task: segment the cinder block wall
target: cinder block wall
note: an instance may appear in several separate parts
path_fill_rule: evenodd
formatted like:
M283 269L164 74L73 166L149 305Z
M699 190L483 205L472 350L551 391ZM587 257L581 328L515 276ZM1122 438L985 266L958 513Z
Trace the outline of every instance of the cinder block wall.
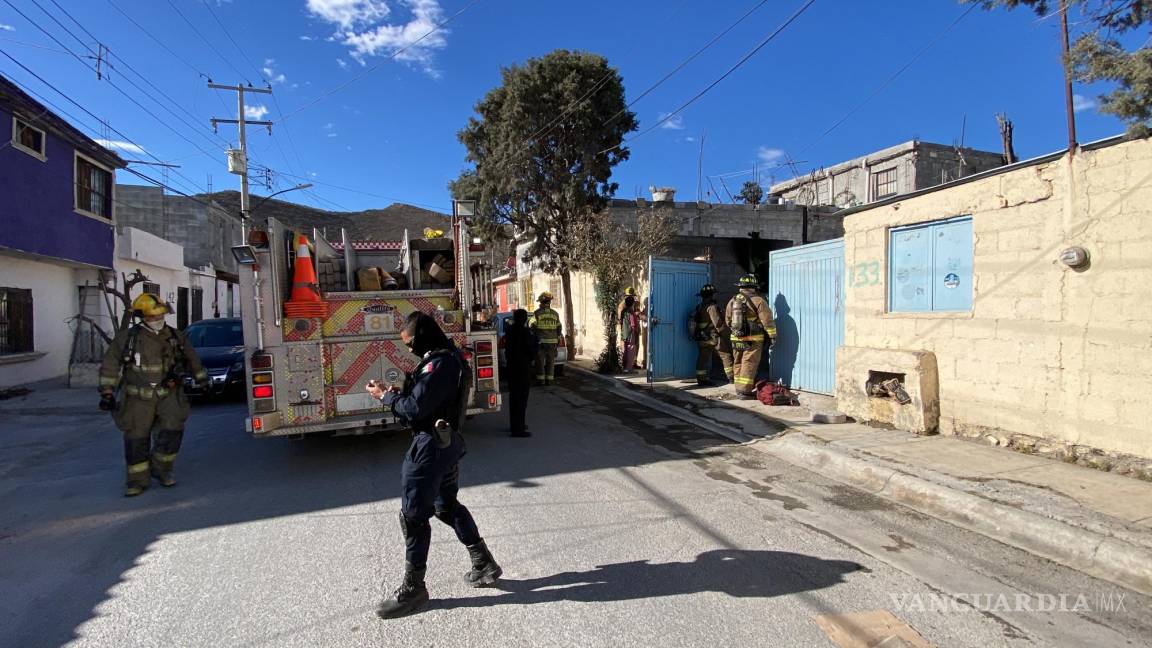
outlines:
M1019 433L1152 459L1152 434L1145 423L1152 390L1152 141L1138 139L1018 169L849 215L844 221L846 266L880 262L879 283L846 287L846 346L933 351L939 364L940 432L954 434ZM974 234L974 302L970 313L886 313L888 228L971 214ZM1084 272L1071 271L1057 260L1060 250L1077 244L1089 250L1092 266ZM841 367L837 370L867 375L868 367Z

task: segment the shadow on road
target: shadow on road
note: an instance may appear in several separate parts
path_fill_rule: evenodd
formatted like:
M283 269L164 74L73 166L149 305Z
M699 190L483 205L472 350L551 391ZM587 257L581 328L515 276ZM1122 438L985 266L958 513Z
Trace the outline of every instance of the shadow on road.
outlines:
M122 441L108 417L94 413L10 413L0 423L0 548L0 634L10 646L62 645L77 638L80 626L98 614L99 607L164 535L341 508L399 497L399 464L410 437L401 431L363 437L254 440L242 431L244 404L220 400L198 403L193 410L178 467L179 486L172 489L155 488L134 499L121 497L123 474ZM463 486L500 483L515 487L530 487L540 477L657 462L673 458L705 456L688 448L700 434L686 426L652 420L660 416L604 391L586 379L569 376L564 387L534 393L529 418L537 435L526 443L507 439L507 414L476 417L465 431L470 451L462 466ZM668 594L676 587L721 588L722 582L710 575L727 563L718 559L713 563L693 563L678 569L644 564L601 567L604 584L586 583L580 588L588 597L641 595L633 580L663 580ZM579 425L566 420L567 432L586 426L593 431L620 424L659 450L650 453L610 452L595 443L567 443L543 452L550 420L580 414ZM556 595L528 590L514 595L530 598ZM738 561L774 562L746 555ZM484 470L469 469L483 461Z
M735 597L776 597L825 588L844 582L844 575L864 568L855 562L828 560L789 552L722 549L701 553L694 561L657 564L641 561L602 565L586 572L570 572L529 580L500 580L496 588L507 592L499 595L434 601L433 607L442 609L510 604L518 605L566 601L589 602L617 601L708 592L720 592Z

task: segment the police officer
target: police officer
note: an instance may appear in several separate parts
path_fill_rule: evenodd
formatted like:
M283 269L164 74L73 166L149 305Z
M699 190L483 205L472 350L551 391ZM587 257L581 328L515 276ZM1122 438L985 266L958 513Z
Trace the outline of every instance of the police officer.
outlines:
M554 366L559 342L562 335L562 327L559 314L550 307L553 297L549 291L543 291L538 298L539 308L535 311L529 323L529 327L537 336L539 343L539 349L536 362L536 381L538 385L549 386L554 380Z
M158 296L144 292L132 302L133 314L142 321L117 334L104 356L99 376L100 409L113 412L114 421L123 433L127 471L125 495L129 497L141 494L150 484L150 474L167 488L176 484L173 474L174 463L181 446L184 426L190 410L187 398L183 391L183 381L186 374L202 385L207 385L207 373L184 334L166 325L164 316L172 311L169 305ZM115 393L119 388L123 399L118 404Z
M772 312L767 300L758 293L759 283L755 275L747 274L739 278L737 285L738 292L726 305L725 320L729 327L733 353L735 391L738 396L747 400L755 399L755 383L763 349L770 344L776 333Z
M690 324L690 331L698 347L698 356L696 366L697 384L709 387L712 383L709 377L714 354L719 353L725 373L730 381L733 377L733 361L728 328L715 300L716 287L711 284L705 284L698 293L702 301L694 310Z
M409 316L401 333L401 339L421 360L402 389L370 381L365 388L412 429L413 439L403 461L401 476L402 495L400 521L406 544L404 579L392 596L381 603L376 614L385 619L397 618L418 611L430 600L424 579L431 538L430 520L433 516L454 529L456 536L470 554L472 569L465 574L465 580L473 587L493 585L502 573L485 544L469 511L457 500L459 471L458 462L466 451L459 429L469 388L467 364L430 315L415 311Z
M538 351L535 337L527 326L528 314L525 309L516 309L510 321L505 324L504 347L506 366L504 373L509 385L509 416L511 437L526 437L531 436L526 424L526 412L532 379L533 366Z

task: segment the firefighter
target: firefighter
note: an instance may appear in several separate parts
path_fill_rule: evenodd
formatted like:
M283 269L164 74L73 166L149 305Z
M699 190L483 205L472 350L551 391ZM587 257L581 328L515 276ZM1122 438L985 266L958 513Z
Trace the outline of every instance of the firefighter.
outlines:
M733 377L733 363L728 329L715 300L716 287L711 284L705 284L698 293L702 301L694 310L689 323L689 331L698 347L696 370L697 383L702 386L711 386L710 374L714 354L719 353L725 373L730 381Z
M133 314L142 321L117 334L104 356L99 376L100 409L112 412L115 422L123 433L127 471L125 496L138 496L150 485L150 475L166 487L175 486L174 463L181 446L184 426L191 410L183 388L184 378L190 377L204 387L208 382L208 375L185 335L165 324L165 315L171 312L169 305L158 296L144 292L132 302ZM123 397L117 402L117 390Z
M541 305L534 313L529 323L529 327L537 336L539 343L535 368L537 385L547 386L551 385L554 379L554 365L557 354L557 348L562 335L562 327L559 314L550 307L553 297L549 291L543 291L539 296L537 301Z
M755 275L747 274L739 278L737 285L738 292L728 303L725 310L725 321L729 329L733 355L735 393L743 399L755 399L755 384L761 356L764 348L770 346L776 333L772 311L767 301L758 291L759 284Z
M400 524L405 540L405 573L402 581L391 597L382 602L376 614L388 620L414 613L430 600L424 579L431 538L430 520L433 516L453 529L457 538L468 550L473 568L465 574L465 581L473 587L492 586L503 573L479 533L472 515L458 500L459 459L465 454L464 440L460 433L460 424L467 406L470 372L466 362L432 317L417 310L408 316L400 338L421 360L401 389L371 381L365 386L368 393L379 400L412 429L413 439L402 463Z

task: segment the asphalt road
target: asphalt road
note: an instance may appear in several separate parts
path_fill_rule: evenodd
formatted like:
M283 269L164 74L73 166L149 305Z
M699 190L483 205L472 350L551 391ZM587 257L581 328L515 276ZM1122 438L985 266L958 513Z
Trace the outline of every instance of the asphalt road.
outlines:
M461 495L505 572L500 587L474 590L460 582L468 557L448 528L435 522L427 582L434 601L423 614L386 622L374 617L375 604L399 581L403 559L398 521L398 465L408 439L402 432L367 437L254 440L242 432L240 403L214 403L196 406L178 466L179 486L123 499L120 437L106 417L87 413L32 412L0 420L0 646L773 646L874 645L888 635L913 631L934 646L1152 646L1152 601L725 441L598 389L596 384L570 375L560 386L533 393L529 417L532 439L507 438L505 417L488 415L470 421Z

